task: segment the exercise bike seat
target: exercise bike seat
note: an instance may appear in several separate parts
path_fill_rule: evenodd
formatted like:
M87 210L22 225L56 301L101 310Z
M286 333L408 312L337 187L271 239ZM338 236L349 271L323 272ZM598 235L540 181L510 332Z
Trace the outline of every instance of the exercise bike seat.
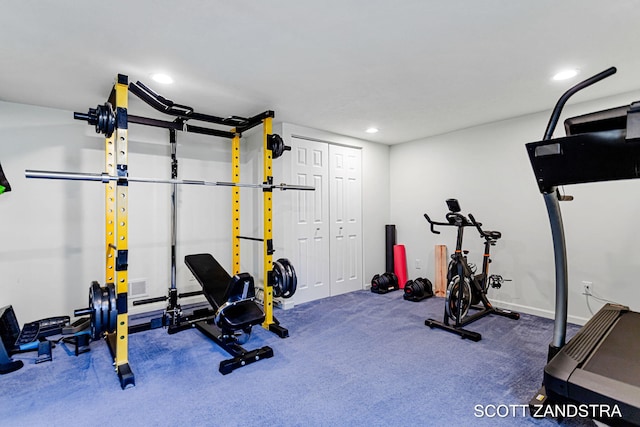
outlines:
M497 231L484 231L484 232L490 239L497 240L501 238L501 232Z
M216 311L215 322L221 329L233 331L249 328L254 325L262 323L265 318L265 314L261 307L254 301L255 293L253 278L247 273L242 273L232 278L216 260L212 255L208 254L185 255L185 263L203 289L203 294Z

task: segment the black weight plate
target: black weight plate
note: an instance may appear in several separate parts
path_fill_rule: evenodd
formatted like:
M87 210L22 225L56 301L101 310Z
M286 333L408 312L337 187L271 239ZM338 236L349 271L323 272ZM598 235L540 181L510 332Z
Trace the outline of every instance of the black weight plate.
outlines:
M107 285L109 297L109 301L108 320L106 327L108 332L114 332L116 329L117 318L116 295L115 285L111 283Z
M292 297L295 293L297 289L297 275L293 266L290 262L289 265L288 263L289 267L291 270L291 282L292 280L291 289L291 295Z
M282 264L278 261L274 261L273 264L274 281L273 288L273 296L277 298L282 297L284 290L286 278L286 270Z
M284 145L285 145L282 139L279 135L275 134L270 134L272 135L269 135L271 145L272 157L274 159L281 157L284 152Z
M283 258L278 260L284 266L287 271L288 285L287 289L287 293L283 294L283 298L288 298L292 297L295 293L297 288L297 278L294 267L287 258Z
M288 298L290 291L290 278L289 271L286 264L286 259L281 258L276 261L282 268L283 270L282 288L282 292L279 296L283 298Z
M112 135L115 128L115 115L112 108L111 104L107 102L103 105L97 107L97 117L96 132L105 134L106 137L110 137Z
M99 283L94 281L90 287L89 296L89 307L93 310L91 314L91 334L93 339L96 340L100 337L103 327L101 310L102 306L102 292Z
M100 335L108 331L109 321L109 294L108 287L104 286L106 287L101 287L102 297L101 305L102 307L101 313L102 319L102 330L99 331Z
M282 258L277 261L282 266L284 274L283 273L283 278L282 293L281 298L289 298L290 293L291 289L291 277L288 269L286 265L288 261Z

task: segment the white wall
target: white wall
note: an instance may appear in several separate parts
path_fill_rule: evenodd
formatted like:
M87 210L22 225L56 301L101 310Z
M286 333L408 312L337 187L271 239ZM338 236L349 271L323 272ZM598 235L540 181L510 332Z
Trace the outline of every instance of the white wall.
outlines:
M73 120L73 112L0 102L0 161L14 191L0 195L0 306L12 304L21 323L52 315L69 314L88 303L88 290L92 279L104 284L104 189L100 183L25 179L24 169L37 169L98 173L104 170L104 139L84 122ZM129 280L146 280L149 297L166 295L170 282L170 185L131 184L129 192ZM178 287L180 291L198 290L199 286L184 265L184 255L210 251L229 271L231 266L231 190L227 187L180 186L178 196ZM230 182L230 140L178 132L179 178ZM170 153L167 130L131 125L129 132L129 176L170 178ZM130 307L131 313L163 308L165 303ZM251 201L245 190L241 195L245 209L251 210ZM130 103L130 114L145 115L148 110L133 110ZM242 182L251 182L252 176L246 176ZM196 302L196 297L181 302Z
M390 192L389 146L287 123L283 123L275 128L276 132L281 134L286 144L294 136L313 139L333 144L362 148L362 207L363 211L362 230L363 242L364 286L370 285L371 276L384 272L385 264L385 226L389 221L389 196ZM286 168L287 163L276 163L277 159L274 163L274 174L276 182L281 182L277 179L281 177L290 183L294 183L290 169ZM279 215L274 218L274 231L279 235L284 235L284 229L291 219L285 215L292 209L285 209L284 215ZM292 192L284 192L273 197L294 197ZM281 239L274 242L277 250L279 244L283 244ZM294 205L290 201L289 206Z
M406 245L410 278L421 276L434 279L434 244L446 244L450 252L455 246L455 228L444 228L441 235L432 235L422 214L426 212L432 219L443 221L446 210L445 198L458 198L464 214L471 213L487 228L503 232L503 237L493 249L491 271L513 280L488 295L496 304L553 318L555 285L551 235L544 201L538 190L524 145L542 138L550 113L546 111L540 113L475 127L391 147L391 221L397 225L398 242ZM575 201L562 203L569 262L569 313L571 321L582 323L591 315L582 292L582 281L592 281L595 295L640 309L640 287L635 282L634 277L640 263L640 249L634 244L640 201L635 195L640 184L634 180L565 187L565 191L575 196ZM567 105L564 117L627 104L640 98L640 93L630 93L587 103ZM467 228L464 247L470 249L469 260L480 265L483 246L477 232ZM594 312L601 304L591 299L591 308ZM564 132L561 121L555 136L562 136ZM423 263L422 269L416 269L416 258Z

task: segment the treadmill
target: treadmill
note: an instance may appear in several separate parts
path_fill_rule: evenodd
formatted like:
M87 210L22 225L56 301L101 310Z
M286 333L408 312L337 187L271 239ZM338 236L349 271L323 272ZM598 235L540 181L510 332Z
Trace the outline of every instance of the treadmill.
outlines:
M578 91L615 73L616 68L610 68L574 86L560 98L550 118L543 140L526 144L528 153L540 191L545 200L551 227L554 250L556 288L555 317L553 341L549 347L548 362L545 368L542 388L529 404L533 416L549 415L562 417L572 406L575 417L575 407L585 411L578 415L600 420L611 425L640 425L640 314L622 305L607 304L594 315L566 345L568 283L566 247L559 201L573 199L559 194L557 187L563 185L640 178L640 102L568 119L564 122L567 137L551 139L562 109L568 98Z

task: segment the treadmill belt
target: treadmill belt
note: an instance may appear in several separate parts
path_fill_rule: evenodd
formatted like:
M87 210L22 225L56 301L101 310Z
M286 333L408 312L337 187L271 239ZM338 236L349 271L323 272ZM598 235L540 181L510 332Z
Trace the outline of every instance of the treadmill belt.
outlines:
M582 369L629 384L640 387L640 363L637 363L640 353L640 313L634 312L629 312L622 315L607 337L603 341L588 362L584 366Z

